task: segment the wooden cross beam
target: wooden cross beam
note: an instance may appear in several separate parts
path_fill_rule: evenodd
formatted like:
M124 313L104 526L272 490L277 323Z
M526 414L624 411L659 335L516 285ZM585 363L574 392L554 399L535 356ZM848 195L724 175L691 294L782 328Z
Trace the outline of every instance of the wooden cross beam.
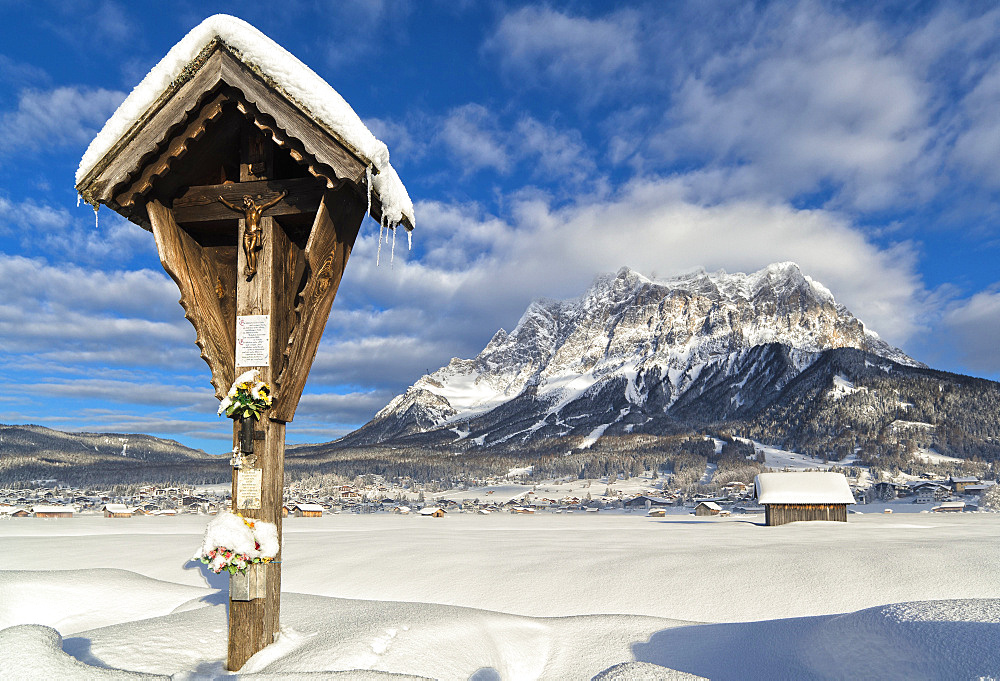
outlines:
M220 201L220 197L234 204L240 204L244 196L250 196L262 203L286 194L277 204L267 209L266 214L273 217L300 214L315 214L327 189L323 183L312 177L285 180L262 180L198 186L191 187L173 200L174 219L181 224L187 224L237 219L238 215Z

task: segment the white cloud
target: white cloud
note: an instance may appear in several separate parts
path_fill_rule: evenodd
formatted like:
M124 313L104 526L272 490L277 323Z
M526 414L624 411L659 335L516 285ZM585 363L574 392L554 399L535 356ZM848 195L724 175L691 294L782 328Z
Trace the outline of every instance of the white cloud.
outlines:
M1000 108L1000 63L993 66L962 101L960 118L963 127L955 142L952 160L963 173L977 180L984 180L993 188L1000 187L1000 120L997 113Z
M295 422L298 429L303 422L315 426L319 424L335 424L352 428L354 424L362 423L370 419L372 415L386 405L395 395L390 390L354 392L342 394L328 393L303 395L297 410Z
M428 150L428 142L423 134L413 132L414 127L424 130L431 125L426 117L414 114L413 119L405 122L373 117L365 118L364 123L372 132L375 136L386 144L392 152L391 158L394 166L404 168L409 164L412 164L424 157Z
M28 355L53 361L73 357L80 361L90 360L96 367L108 361L149 365L160 361L178 347L194 343L194 333L177 303L176 289L166 275L147 270L108 272L87 269L73 265L52 265L43 260L0 254L0 279L3 283L3 301L0 305L0 344L9 355Z
M135 381L123 381L81 377L77 378L45 381L25 385L22 389L28 393L54 399L67 399L90 401L106 401L119 404L167 407L186 410L199 410L212 414L218 403L211 388L197 389L184 386L168 385L152 382L143 384Z
M750 192L782 198L818 191L831 182L837 189L842 203L865 210L886 207L906 195L926 195L930 189L921 185L931 141L929 88L879 27L873 23L857 23L829 12L817 3L806 2L785 13L773 9L751 42L724 51L686 79L665 119L665 128L652 144L662 153L713 158L712 165L741 166Z
M502 115L479 104L467 104L451 110L438 124L437 140L447 149L451 161L466 175L489 167L502 175L510 175L515 169L563 196L570 195L585 185L603 186L606 181L597 173L597 164L580 131L545 123L529 115L522 115L515 122L505 124ZM380 122L379 127L389 135L401 140L405 149L413 136L400 130L400 125L392 126Z
M526 6L502 17L494 35L486 41L483 50L498 57L505 71L520 84L552 86L565 90L576 91L582 100L593 101L607 88L615 88L616 79L629 79L641 60L637 46L638 18L634 12L622 11L594 19L569 15L548 7Z
M54 229L63 230L70 221L69 212L61 208L56 208L36 203L30 199L20 203L15 203L0 196L0 233L13 233L16 227L18 232L39 233Z
M16 203L0 196L0 235L5 234L16 238L25 252L44 252L48 258L55 260L64 259L75 264L105 267L112 263L126 263L139 254L155 254L155 242L149 233L107 209L102 210L96 219L90 206L80 207L74 212L29 200Z
M699 171L705 200L751 197L824 205L857 213L925 204L933 198L956 195L951 180L956 170L974 183L996 187L999 180L993 159L1000 143L994 116L998 96L995 82L984 73L996 67L996 37L1000 24L1000 9L949 5L905 12L872 11L812 0L793 3L674 3L667 9L656 4L584 17L548 7L526 7L508 13L484 44L484 53L497 58L514 85L542 85L550 92L568 93L597 119L604 138L600 153L614 165L637 173Z
M125 93L113 90L63 86L48 91L24 90L19 94L17 110L0 113L0 153L9 153L15 150L50 150L54 147L77 146L83 147L92 139L125 97Z
M548 182L554 179L563 179L579 186L594 177L596 173L596 166L578 130L564 131L530 117L523 117L515 127L515 133L523 156L537 158L533 176Z
M997 350L1000 339L1000 289L994 288L980 292L965 300L954 302L946 311L942 320L942 325L951 335L957 355L958 362L972 370L990 374L1000 374L1000 355Z
M335 39L327 40L326 61L333 67L341 67L349 63L369 59L373 52L379 52L387 35L397 40L404 36L407 19L412 7L412 0L341 0L334 3L311 3L316 15L310 20L316 23L326 23ZM264 26L267 20L263 18L255 25ZM298 27L294 27L296 33L301 33ZM266 14L272 14L269 7ZM297 20L302 21L302 17L298 15Z
M507 172L510 162L497 121L492 113L480 104L467 104L452 110L444 120L439 133L439 137L453 158L468 172L484 168L493 168L501 172Z

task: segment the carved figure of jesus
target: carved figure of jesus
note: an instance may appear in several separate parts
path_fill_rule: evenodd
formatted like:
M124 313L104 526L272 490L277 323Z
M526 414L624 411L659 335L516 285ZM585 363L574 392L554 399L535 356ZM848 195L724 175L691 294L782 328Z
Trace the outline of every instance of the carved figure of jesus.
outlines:
M255 203L251 196L244 194L242 207L233 204L220 195L218 200L232 210L244 213L246 222L244 230L243 245L246 258L246 266L243 272L248 282L256 275L257 265L257 252L263 248L263 232L260 222L263 212L276 204L288 194L284 190L279 196L265 203L259 205Z

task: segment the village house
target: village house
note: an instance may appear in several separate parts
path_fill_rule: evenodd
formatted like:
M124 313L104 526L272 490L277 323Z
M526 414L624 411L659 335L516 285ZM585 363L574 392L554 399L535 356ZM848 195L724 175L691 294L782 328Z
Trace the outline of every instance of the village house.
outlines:
M962 501L946 501L931 509L932 512L962 512L966 510L966 504Z
M994 481L983 481L978 484L972 485L966 485L964 488L964 494L969 495L981 495L987 491L991 487L997 483Z
M629 508L644 508L672 506L674 502L673 500L658 496L644 495L640 495L624 502L624 507Z
M133 514L133 509L121 503L110 503L104 505L102 509L105 518L130 518Z
M32 517L39 518L72 518L74 514L74 510L71 506L51 505L37 505L32 508Z
M821 520L847 522L847 506L856 503L844 474L827 472L788 472L784 473L760 473L755 478L756 499L765 509L766 525L775 526L791 522Z
M972 485L981 485L979 478L972 476L974 477L949 477L949 482L955 494L965 494L966 487Z
M951 488L946 484L942 482L922 480L911 484L910 487L914 495L914 503L929 503L946 499L951 496Z
M291 510L294 514L295 517L322 517L324 508L320 504L312 503L296 503L291 506Z
M696 506L693 513L697 516L712 516L729 515L729 511L724 511L718 503L711 501L703 501Z
M420 510L419 513L421 516L430 517L440 518L445 516L446 512L444 509L436 506L426 507Z
M343 500L355 500L360 499L361 495L355 487L351 485L344 485L339 487L338 492L339 498Z
M904 485L886 481L883 481L872 484L868 489L866 494L868 503L878 500L885 501L890 501L898 498L902 490L908 488Z

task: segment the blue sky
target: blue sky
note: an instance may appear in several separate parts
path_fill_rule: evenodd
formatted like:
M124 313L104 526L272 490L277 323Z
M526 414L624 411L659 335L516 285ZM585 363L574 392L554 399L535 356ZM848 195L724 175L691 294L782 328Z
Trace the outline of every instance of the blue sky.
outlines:
M288 439L292 443L329 441L357 427L425 372L478 352L500 326L510 330L532 298L579 296L598 274L628 266L648 276L666 276L699 267L749 272L775 261L794 260L883 338L935 368L1000 379L1000 18L996 3L686 2L489 2L416 0L256 3L174 2L148 7L110 1L0 2L5 18L0 32L0 423L38 423L65 430L149 432L215 452L229 449L230 423L215 416L216 402L175 287L159 266L151 235L111 213L77 205L72 178L85 147L132 87L191 28L212 13L234 13L262 30L329 81L387 146L416 206L413 252L397 245L394 263L376 267L377 223L363 226Z

